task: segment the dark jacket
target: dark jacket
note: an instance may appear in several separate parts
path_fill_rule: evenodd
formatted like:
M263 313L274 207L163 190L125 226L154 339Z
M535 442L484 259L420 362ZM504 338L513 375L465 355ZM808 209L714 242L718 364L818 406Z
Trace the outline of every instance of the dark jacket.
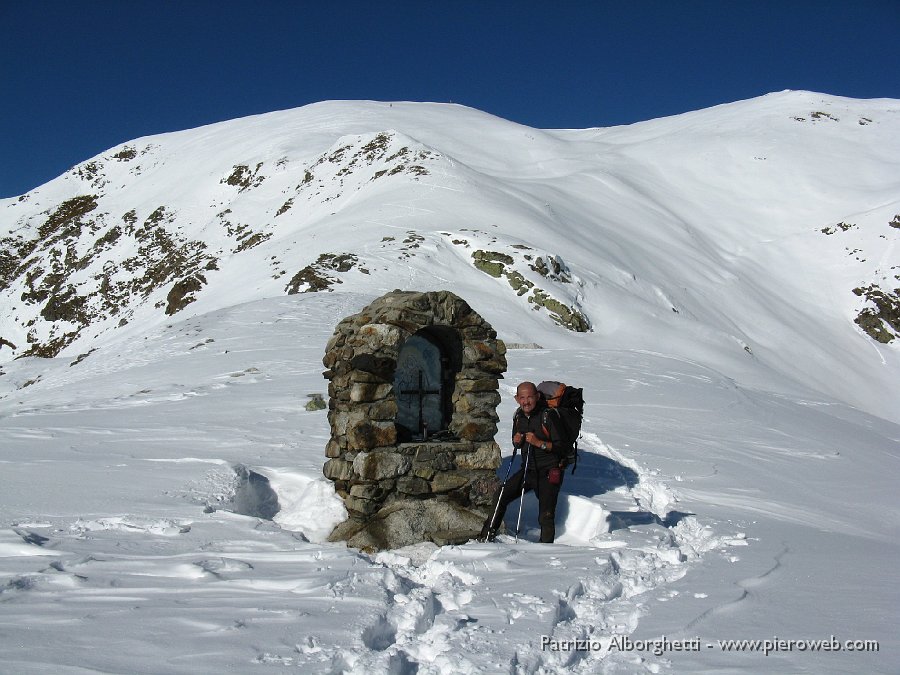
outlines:
M550 441L553 445L553 450L542 450L539 443L537 446L531 446L523 441L518 446L524 454L530 451L529 466L533 466L540 470L546 470L560 465L564 458L562 438L557 425L557 417L553 415L543 415L549 409L545 401L540 398L530 416L525 414L520 407L513 417L512 434L513 438L518 432L524 436L529 431L544 441Z

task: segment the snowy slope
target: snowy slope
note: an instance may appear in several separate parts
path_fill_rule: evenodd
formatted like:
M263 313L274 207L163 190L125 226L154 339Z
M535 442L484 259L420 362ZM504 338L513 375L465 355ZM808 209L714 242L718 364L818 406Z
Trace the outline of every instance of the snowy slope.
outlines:
M196 314L237 303L323 286L376 294L392 289L456 287L464 297L486 298L480 309L513 342L531 342L535 331L545 333L554 311L531 311L546 298L559 303L569 327L592 329L587 337L552 332L551 345L580 345L599 339L607 347L657 349L715 363L769 387L809 387L890 419L899 419L882 392L899 382L896 343L885 348L862 332L853 319L872 302L852 291L874 285L891 294L899 281L896 216L900 214L897 105L895 101L857 101L795 91L621 128L554 132L530 129L454 105L331 102L134 141L110 150L22 197L0 202L0 217L3 314L0 336L32 354L76 354L168 320L167 312ZM475 268L473 253L507 256L497 279Z
M888 293L898 286L897 216L900 212L900 103L786 92L694 113L612 129L542 131L525 128L458 105L332 102L135 141L113 149L20 198L0 202L0 336L18 348L0 347L0 358L39 353L0 364L0 663L11 672L472 672L830 672L895 670L897 592L891 571L898 552L898 341L879 343L853 320L875 301L852 291L875 284ZM515 382L552 376L587 387L584 454L577 473L566 477L557 545L540 546L532 529L517 543L423 546L371 558L323 541L343 509L321 472L328 429L324 413L304 411L307 394L324 392L321 357L335 323L387 290L453 289L489 320L508 343L542 347L510 350L500 415L509 420ZM805 644L768 654L726 652L718 639L825 639L880 641L879 653L811 651ZM245 468L268 478L281 506L274 520L239 514L251 499ZM698 640L700 652L607 651L612 636ZM590 651L553 651L575 637L590 640ZM525 521L535 524L535 505L526 499Z

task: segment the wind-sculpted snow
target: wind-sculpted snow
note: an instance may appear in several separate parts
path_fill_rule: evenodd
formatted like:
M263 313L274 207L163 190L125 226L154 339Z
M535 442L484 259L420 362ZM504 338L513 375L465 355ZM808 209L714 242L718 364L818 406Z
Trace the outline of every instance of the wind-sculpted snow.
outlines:
M526 496L520 538L439 548L429 543L368 556L326 540L332 526L344 518L343 505L321 473L328 430L325 412L305 410L308 393L322 391L321 350L338 319L364 307L372 298L340 292L284 296L183 318L136 338L107 344L79 359L23 359L5 364L0 393L0 660L14 672L300 672L538 673L763 671L890 672L897 640L888 617L899 599L890 575L900 533L893 478L898 468L897 426L830 401L747 388L705 365L655 353L599 349L509 349L510 370L501 384L501 425L512 419L515 383L549 374L586 387L587 406L578 469L565 475L555 545L539 545L536 500ZM723 653L716 640L770 637L879 639L880 653ZM275 520L238 514L250 471L278 497ZM612 639L656 640L662 637L703 641L700 653L616 649ZM551 325L533 338L546 343L558 330ZM503 435L504 466L513 461ZM518 514L513 507L506 522L511 532Z

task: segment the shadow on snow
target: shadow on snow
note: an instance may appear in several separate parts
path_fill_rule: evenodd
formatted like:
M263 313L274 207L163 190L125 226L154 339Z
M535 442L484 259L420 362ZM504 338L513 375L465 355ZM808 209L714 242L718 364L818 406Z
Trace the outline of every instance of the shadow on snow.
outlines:
M576 469L573 474L570 466L566 468L560 497L567 495L583 497L590 499L622 487L630 489L638 485L640 478L637 472L619 462L604 455L580 450ZM683 518L695 514L676 511L670 511L662 518L652 512L644 511L609 511L606 520L609 532L641 525L656 525L667 528L675 527ZM504 458L498 470L499 477L506 477L511 462L510 476L521 468L521 456ZM568 518L569 507L566 499L560 499L557 509L557 524L564 524ZM535 495L527 495L523 513L523 520L526 515L536 519L536 502ZM518 508L512 505L507 513L507 524L511 513L517 513ZM523 531L529 528L523 521ZM534 505L529 502L535 500Z

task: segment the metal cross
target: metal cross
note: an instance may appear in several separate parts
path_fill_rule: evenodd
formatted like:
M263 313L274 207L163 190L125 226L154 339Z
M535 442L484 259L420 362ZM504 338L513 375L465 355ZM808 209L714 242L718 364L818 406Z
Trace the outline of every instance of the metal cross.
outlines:
M418 388L414 390L401 390L401 395L411 395L418 396L418 429L423 436L423 440L427 440L427 435L424 431L424 400L426 395L437 395L441 393L440 389L436 390L425 390L423 382L423 372L420 368L418 372Z

